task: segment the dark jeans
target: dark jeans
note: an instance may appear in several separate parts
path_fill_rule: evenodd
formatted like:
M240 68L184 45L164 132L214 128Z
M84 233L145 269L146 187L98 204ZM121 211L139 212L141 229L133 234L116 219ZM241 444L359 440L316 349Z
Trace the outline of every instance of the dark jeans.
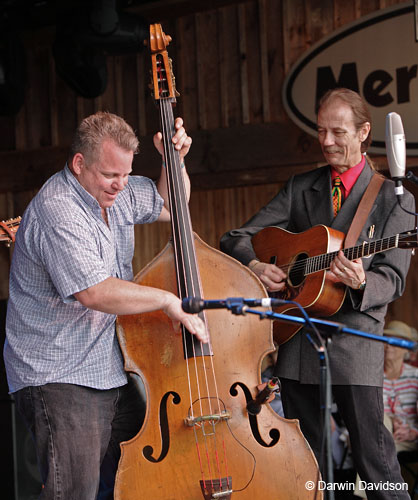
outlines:
M17 409L22 415L34 438L43 487L40 500L108 500L113 498L113 488L120 452L119 443L135 436L142 425L145 409L145 404L138 392L135 384L131 379L128 384L122 387L104 391L76 385L55 383L24 388L14 394Z
M339 412L349 432L353 461L360 478L367 483L386 483L391 484L404 483L397 458L394 442L391 434L383 423L384 412L382 388L370 386L335 385L332 389L333 395ZM311 446L319 462L321 444L320 439L320 431L321 427L320 416L319 385L301 384L297 381L281 378L282 392L281 390L285 418L299 418L301 430ZM375 500L398 499L411 500L407 490L395 491L367 491L367 498Z

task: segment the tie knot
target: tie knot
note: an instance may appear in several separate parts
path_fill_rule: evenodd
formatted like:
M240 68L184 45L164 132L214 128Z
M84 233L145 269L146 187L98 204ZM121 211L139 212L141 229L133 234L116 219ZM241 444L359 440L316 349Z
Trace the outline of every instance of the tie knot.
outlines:
M341 180L339 176L337 176L336 178L335 176L334 182L334 186L336 187L340 187L341 185Z

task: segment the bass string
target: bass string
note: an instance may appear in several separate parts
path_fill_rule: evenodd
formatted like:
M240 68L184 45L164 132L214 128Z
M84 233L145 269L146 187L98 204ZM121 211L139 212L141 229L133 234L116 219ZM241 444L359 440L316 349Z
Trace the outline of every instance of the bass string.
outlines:
M176 203L179 199L179 206L176 212L179 216L179 227L188 228L191 230L183 232L186 240L186 244L180 246L186 250L186 256L182 251L183 269L191 269L196 268L195 252L192 246L193 239L191 238L192 232L189 212L185 200L185 195L183 177L178 167L173 170L173 185L182 188L183 196L179 196L175 197ZM199 379L199 370L197 364L197 358L193 343L193 357L195 368L195 373L198 392L198 397L201 415L203 418L202 398ZM203 357L203 372L205 376L206 390L209 396L207 400L209 404L209 413L213 415L212 400L210 397L209 385L205 363L205 357ZM196 281L190 279L185 281L189 284L187 294L191 293L200 295L200 282L196 286ZM210 459L208 451L207 434L203 429L206 456L208 460L208 468L210 471ZM213 376L217 393L217 387L215 373L212 365ZM169 106L169 113L165 115L169 117L172 113L171 106ZM201 425L203 428L207 425L203 419ZM216 458L217 467L220 474L219 462ZM170 153L174 153L174 148L169 148ZM216 433L212 431L213 439L216 437ZM191 396L191 408L193 411L193 404ZM190 371L188 368L188 375L190 378ZM195 272L195 277L200 275ZM219 407L219 399L217 396L218 405ZM177 164L173 162L173 167ZM196 434L196 425L194 429ZM186 359L189 360L189 355ZM194 416L192 411L192 417ZM202 473L203 481L204 477Z
M171 220L173 236L173 240L176 268L177 279L180 297L184 291L182 288L187 288L185 274L185 270L190 267L191 258L189 254L190 250L190 246L186 242L181 245L181 241L180 229L183 229L183 233L187 233L187 230L190 224L182 206L181 198L185 197L184 183L180 183L176 175L179 169L179 160L173 145L171 144L170 136L174 127L174 122L171 104L171 99L166 99L160 98L160 114L165 153L165 157L167 180L170 203ZM189 388L189 396L192 415L193 417L193 401L189 368L188 363L186 363ZM183 328L183 342L186 354L186 359L189 360L188 346L186 339L186 332ZM197 387L199 399L201 399L200 386L199 383ZM194 343L192 343L193 351L193 358L195 358L195 352Z
M172 220L173 237L175 248L175 255L179 257L180 262L176 262L176 270L179 284L181 280L182 269L188 276L184 280L186 295L202 296L200 278L197 268L190 214L186 199L186 193L178 155L170 139L170 135L174 129L174 121L172 109L172 101L168 99L160 99L161 121L165 147L168 187ZM210 447L207 441L210 435L215 453L214 460L219 478L222 476L218 450L216 425L213 420L205 421L205 414L203 406L202 385L206 388L206 400L210 415L214 416L214 411L205 356L202 356L202 369L200 371L194 342L192 342L192 356L187 352L186 329L183 327L183 341L186 353L186 367L188 380L191 418L195 420L194 409L194 398L192 392L191 371L188 360L193 359L197 395L200 411L201 423L193 425L194 432L203 483L206 484L203 468L197 427L201 427L208 470L210 477L209 482L213 482L212 474L211 459L209 451ZM212 356L210 356L210 371L212 378L218 415L221 415L221 408L217 380ZM227 462L225 440L222 433L221 438L224 461L227 470ZM180 244L174 236L177 232L183 236L183 244ZM193 269L195 273L188 273L184 271ZM210 432L206 432L205 426L210 426ZM203 346L200 342L201 352L203 352ZM206 317L203 316L207 327ZM203 378L203 384L199 379Z

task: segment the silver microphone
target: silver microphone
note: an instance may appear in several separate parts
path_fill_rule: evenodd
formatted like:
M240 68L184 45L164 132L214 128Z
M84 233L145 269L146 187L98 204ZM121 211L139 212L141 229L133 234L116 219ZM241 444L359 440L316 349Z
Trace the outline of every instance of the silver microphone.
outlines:
M386 117L386 125L385 138L387 158L391 177L395 182L395 195L402 195L404 192L402 183L402 179L405 178L406 162L406 144L404 131L400 115L394 112L389 112Z

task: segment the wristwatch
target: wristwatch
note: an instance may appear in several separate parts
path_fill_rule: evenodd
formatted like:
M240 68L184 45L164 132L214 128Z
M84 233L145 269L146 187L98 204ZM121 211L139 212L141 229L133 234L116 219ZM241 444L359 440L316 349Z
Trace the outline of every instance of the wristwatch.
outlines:
M360 284L358 288L358 290L364 291L363 290L365 289L366 285L366 278L364 278L364 279Z

